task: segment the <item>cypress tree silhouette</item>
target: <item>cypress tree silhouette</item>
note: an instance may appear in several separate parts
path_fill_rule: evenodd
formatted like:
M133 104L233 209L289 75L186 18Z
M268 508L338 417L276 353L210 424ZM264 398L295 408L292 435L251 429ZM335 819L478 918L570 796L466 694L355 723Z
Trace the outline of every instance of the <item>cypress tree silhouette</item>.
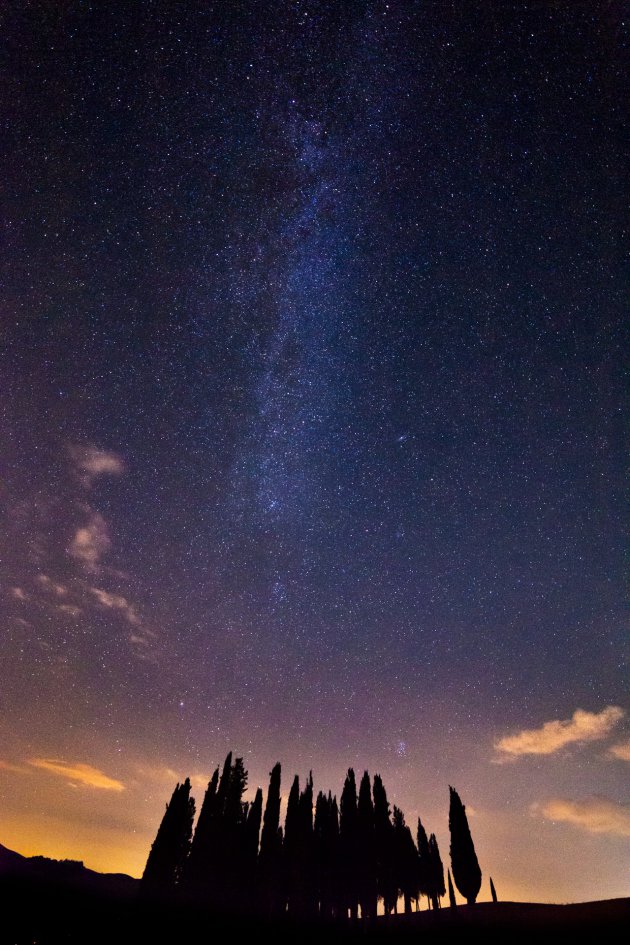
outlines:
M418 818L417 835L417 843L419 866L419 872L418 881L420 894L426 896L431 905L432 875L432 864L428 838L420 818Z
M317 798L315 811L314 836L315 881L320 918L331 919L336 915L338 907L336 891L338 886L336 881L339 850L339 819L336 799L329 792L327 796L320 791Z
M430 858L430 893L433 910L441 908L440 900L445 894L445 890L443 866L436 837L432 833L428 841Z
M217 790L219 778L219 768L217 767L214 772L207 788L199 815L192 842L189 855L184 865L182 882L185 887L190 890L200 891L209 868L209 853L212 849L212 834L217 812Z
M344 915L349 914L353 920L358 917L357 863L358 817L356 784L354 770L350 768L346 777L340 801L340 895L342 900Z
M258 866L258 884L260 908L269 916L279 912L280 902L282 839L279 823L281 800L280 790L281 784L281 764L277 762L270 774L270 780L263 821Z
M244 767L242 758L236 758L230 770L225 795L225 800L220 827L220 845L221 857L218 870L214 878L216 888L221 897L220 902L228 906L235 905L240 901L240 883L243 875L245 855L246 815L242 799L247 785L247 772Z
M297 850L296 879L296 913L302 916L314 916L317 911L317 904L315 892L315 874L314 851L313 822L313 776L311 770L303 791L300 795L298 808L299 814L299 830Z
M289 794L285 819L283 850L283 868L284 906L282 911L287 910L291 913L295 913L299 896L298 890L299 880L297 873L299 868L300 828L300 797L299 776L295 775Z
M492 901L496 903L498 900L495 887L491 876L490 879L490 887L491 891Z
M357 879L359 903L361 908L361 914L364 919L371 919L375 917L377 912L376 854L375 843L375 834L374 811L369 774L365 771L360 783L357 810L358 848L358 872Z
M393 827L390 817L390 808L385 790L380 775L375 775L373 782L376 865L377 892L383 903L386 917L395 909L398 894L395 870L394 840Z
M244 863L246 879L249 887L249 900L253 901L256 866L258 856L260 831L262 816L263 796L262 789L258 788L254 800L248 808L245 826L244 847Z
M148 892L164 892L175 888L180 880L183 866L190 849L195 808L195 800L190 796L191 784L187 777L184 782L176 785L151 848L142 878L142 888Z
M448 884L449 900L450 908L454 911L457 907L455 893L452 882L450 870L448 870Z
M398 807L394 806L393 811L393 822L395 842L396 870L398 891L404 900L405 913L411 913L411 906L412 900L417 899L419 895L418 857L416 847L410 829L405 823L403 812Z
M482 876L475 851L464 807L456 790L449 786L450 796L449 819L449 826L451 837L450 852L453 878L456 886L469 905L474 905L480 889Z

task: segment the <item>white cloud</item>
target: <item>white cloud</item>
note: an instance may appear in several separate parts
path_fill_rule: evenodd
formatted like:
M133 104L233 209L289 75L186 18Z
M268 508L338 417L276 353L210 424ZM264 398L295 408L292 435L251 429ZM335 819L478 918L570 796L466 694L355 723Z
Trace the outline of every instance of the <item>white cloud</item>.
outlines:
M20 587L15 586L10 589L11 596L17 600L24 601L28 599L26 592Z
M608 753L613 757L620 760L630 761L630 738L624 742L621 742L611 746Z
M96 478L103 475L122 475L125 471L125 465L121 457L114 452L99 449L92 445L80 446L69 446L69 452L80 480L85 488L90 488Z
M123 783L106 775L98 769L88 764L82 763L72 763L57 759L39 759L35 758L27 762L34 767L67 778L70 785L75 786L77 782L85 786L106 790L122 791L126 788Z
M531 811L535 814L540 814L548 820L569 823L590 833L597 834L607 833L625 837L630 835L630 805L622 804L600 796L591 796L579 801L562 798L553 798L540 805L532 805Z
M570 720L556 720L545 722L541 728L523 730L513 735L504 737L495 742L495 749L504 758L514 758L525 755L549 755L572 743L596 741L605 738L625 715L623 710L616 706L609 706L598 713L591 713L577 708Z
M87 524L77 529L68 551L70 555L83 564L86 569L92 571L97 570L101 557L111 548L111 542L107 525L102 515L95 511L90 509L90 519Z
M90 591L102 607L119 611L131 625L136 626L140 625L140 620L133 605L124 596L111 593L99 588L91 587Z

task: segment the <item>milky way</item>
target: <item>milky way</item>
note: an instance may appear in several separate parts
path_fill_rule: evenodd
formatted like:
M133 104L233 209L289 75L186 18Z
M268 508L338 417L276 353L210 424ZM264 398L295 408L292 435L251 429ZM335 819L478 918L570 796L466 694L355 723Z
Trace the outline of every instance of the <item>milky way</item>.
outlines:
M620 78L621 3L294 2L89 4L76 1L57 9L31 2L6 15L9 55L4 71L4 266L2 331L3 669L0 774L7 815L0 843L139 872L171 782L190 772L199 785L230 748L245 755L253 789L280 758L288 771L314 769L317 786L336 789L347 765L381 771L391 796L411 818L419 811L447 849L445 813L450 782L474 809L481 860L514 896L573 899L617 894L627 856L626 666L623 660L621 362L622 340ZM586 857L597 860L601 886L566 868ZM60 776L66 771L84 772L74 792ZM94 820L98 838L81 831Z

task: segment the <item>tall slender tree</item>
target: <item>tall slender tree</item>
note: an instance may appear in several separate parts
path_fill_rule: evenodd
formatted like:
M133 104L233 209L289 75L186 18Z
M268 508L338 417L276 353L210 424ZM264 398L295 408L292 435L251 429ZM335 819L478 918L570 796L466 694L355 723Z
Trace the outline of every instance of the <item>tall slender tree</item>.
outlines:
M431 834L428 843L429 847L430 865L430 893L433 910L440 908L440 899L445 895L446 891L444 881L444 874L442 862L437 841L435 834Z
M417 833L417 840L419 876L419 893L426 896L430 906L432 901L431 896L431 854L429 846L429 841L424 827L420 818L418 818Z
M213 840L213 831L216 825L217 809L217 792L219 777L219 768L217 767L214 772L207 788L197 822L189 855L184 865L182 881L186 888L199 892L207 876Z
M491 891L492 901L496 903L498 900L496 890L493 881L492 877L490 877L490 887Z
M356 919L358 914L357 864L358 850L358 823L357 794L354 770L349 768L344 784L340 804L340 893L343 899L345 915L350 914L351 919Z
M449 902L450 908L454 911L457 907L456 899L452 881L451 876L450 870L448 870L448 882Z
M169 802L149 854L142 879L143 891L159 893L174 889L180 881L183 866L190 849L195 809L195 800L190 796L191 784L187 777L182 784L177 784Z
M261 910L268 915L273 915L279 910L281 874L282 835L280 830L281 784L281 764L277 762L270 774L270 780L263 821L258 868L258 893Z
M360 783L357 810L357 867L358 895L362 918L367 919L372 919L376 916L377 907L376 858L374 810L369 773L365 771Z
M299 860L300 838L300 794L299 777L296 773L289 794L285 819L283 850L283 871L284 905L283 912L286 908L291 913L295 913L298 908L297 902L299 898Z
M449 787L450 795L449 820L449 826L451 838L450 851L453 879L458 889L469 905L475 904L480 889L482 875L475 851L464 806L455 788Z
M397 885L399 894L403 897L405 913L410 913L412 909L411 902L418 899L419 893L418 856L411 832L405 821L403 812L395 805L393 811L393 821L395 845Z
M398 892L395 871L394 836L390 813L390 807L381 776L377 774L373 780L374 817L375 833L376 869L377 892L383 903L386 917L395 909Z

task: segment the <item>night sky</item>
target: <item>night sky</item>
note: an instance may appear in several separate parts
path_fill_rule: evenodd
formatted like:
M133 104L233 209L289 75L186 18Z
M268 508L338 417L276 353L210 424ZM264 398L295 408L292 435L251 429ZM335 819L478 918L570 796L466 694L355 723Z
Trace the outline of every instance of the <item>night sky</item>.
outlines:
M391 801L436 833L448 865L448 784L466 802L485 885L492 874L501 899L578 900L626 895L630 851L628 674L624 659L622 380L622 2L504 0L243 0L25 1L4 7L2 84L1 535L0 842L21 852L80 858L95 868L140 873L174 782L191 774L199 807L210 772L231 748L244 757L254 791L281 760L284 793L296 771L339 793L347 767L381 773Z

